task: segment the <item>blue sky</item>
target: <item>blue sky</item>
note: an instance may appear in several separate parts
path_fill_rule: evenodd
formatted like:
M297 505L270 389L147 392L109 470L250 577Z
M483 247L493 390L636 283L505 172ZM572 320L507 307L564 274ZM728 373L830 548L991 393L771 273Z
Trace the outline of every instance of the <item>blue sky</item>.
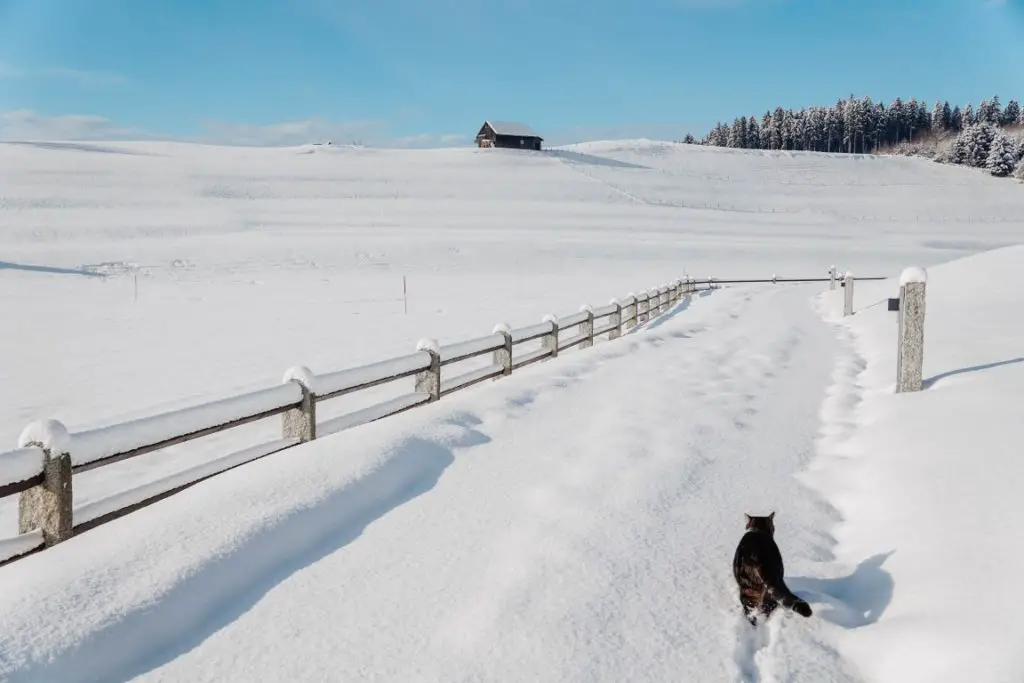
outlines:
M897 96L975 103L993 94L1024 99L1024 0L0 0L0 133L1 137L182 138L243 143L290 144L315 138L406 146L466 143L485 118L525 121L554 143L583 139L642 136L675 139L690 131L702 135L715 121L774 108L829 104L850 93L889 100Z

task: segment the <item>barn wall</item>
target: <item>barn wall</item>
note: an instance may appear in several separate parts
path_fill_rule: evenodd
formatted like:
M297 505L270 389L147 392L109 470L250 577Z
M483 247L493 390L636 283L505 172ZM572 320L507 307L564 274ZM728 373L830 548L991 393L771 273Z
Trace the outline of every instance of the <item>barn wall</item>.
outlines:
M494 139L494 143L495 147L522 149L538 150L541 148L540 139L535 137L500 135L496 135Z

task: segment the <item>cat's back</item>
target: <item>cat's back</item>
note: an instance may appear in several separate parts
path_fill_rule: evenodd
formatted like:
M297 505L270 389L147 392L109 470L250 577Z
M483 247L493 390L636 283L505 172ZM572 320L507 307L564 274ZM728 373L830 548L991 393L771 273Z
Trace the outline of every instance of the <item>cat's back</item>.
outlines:
M734 563L759 563L765 561L772 561L779 556L779 550L774 540L770 534L757 530L748 530L743 534L737 546L734 558Z

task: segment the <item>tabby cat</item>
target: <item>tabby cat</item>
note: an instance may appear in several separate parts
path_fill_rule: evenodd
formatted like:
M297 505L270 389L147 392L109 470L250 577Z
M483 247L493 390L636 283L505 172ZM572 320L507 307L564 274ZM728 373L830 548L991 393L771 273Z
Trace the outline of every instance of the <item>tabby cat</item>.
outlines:
M784 569L781 553L774 537L774 511L767 516L758 517L745 514L746 530L739 543L734 556L733 572L740 591L740 601L747 619L756 627L758 611L766 620L780 604L805 617L811 617L812 611L808 603L792 593L784 582Z

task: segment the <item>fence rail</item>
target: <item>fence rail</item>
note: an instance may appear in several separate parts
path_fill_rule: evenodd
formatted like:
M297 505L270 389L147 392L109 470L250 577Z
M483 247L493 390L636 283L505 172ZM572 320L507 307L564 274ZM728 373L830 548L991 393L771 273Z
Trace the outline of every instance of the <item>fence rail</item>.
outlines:
M358 367L316 375L303 366L289 369L280 385L224 399L113 425L71 434L56 420L35 421L22 432L18 448L0 455L0 498L20 494L18 536L0 539L0 565L15 561L166 498L214 476L316 438L395 415L541 361L555 358L567 349L592 347L598 337L614 341L626 330L642 325L698 290L715 285L687 278L595 308L584 306L579 312L562 317L547 316L541 323L514 329L498 324L490 335L441 346L430 340L422 340L414 353ZM153 482L73 508L74 475L280 415L282 427L281 438L220 457ZM316 416L317 407L330 400L413 377L413 391L319 423ZM460 363L489 358L490 364L459 372ZM526 348L539 341L541 348Z
M837 287L837 270L832 266L828 278L716 279L685 278L597 308L585 306L578 312L564 317L546 316L541 323L513 329L498 324L490 335L442 346L431 340L421 340L414 353L358 367L316 375L303 366L290 368L278 386L105 427L72 433L56 420L35 421L22 432L17 449L0 454L0 498L20 495L18 536L0 539L0 567L169 497L214 476L317 438L405 412L486 381L495 380L532 364L555 358L567 349L592 347L598 338L618 339L625 331L644 324L698 290L729 284L830 282L831 290ZM166 477L73 509L73 475L280 415L282 435L276 440L231 453ZM316 410L323 402L410 378L414 380L412 391L319 423ZM460 363L489 358L490 362L482 367L459 371ZM852 302L852 274L841 280ZM524 348L539 341L540 348Z

